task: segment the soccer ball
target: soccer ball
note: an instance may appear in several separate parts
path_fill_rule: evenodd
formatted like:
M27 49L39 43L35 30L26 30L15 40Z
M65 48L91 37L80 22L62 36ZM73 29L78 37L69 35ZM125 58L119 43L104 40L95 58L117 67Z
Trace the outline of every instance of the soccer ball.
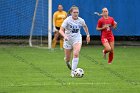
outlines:
M80 68L78 68L74 70L74 76L80 78L84 76L84 70Z

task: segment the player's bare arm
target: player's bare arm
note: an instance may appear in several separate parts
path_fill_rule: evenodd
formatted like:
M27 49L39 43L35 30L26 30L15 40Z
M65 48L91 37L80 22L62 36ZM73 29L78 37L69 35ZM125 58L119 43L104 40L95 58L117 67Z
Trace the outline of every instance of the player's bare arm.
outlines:
M117 22L115 20L115 23L113 27L115 30L117 27Z
M63 36L65 40L68 40L68 38L65 34L64 32L65 30L62 26L59 31L59 33Z
M86 39L87 43L91 42L90 41L90 36L87 25L83 26L83 28L87 36Z
M99 28L97 25L96 30L100 31L108 28L108 25L104 25L104 26L100 28L100 26Z

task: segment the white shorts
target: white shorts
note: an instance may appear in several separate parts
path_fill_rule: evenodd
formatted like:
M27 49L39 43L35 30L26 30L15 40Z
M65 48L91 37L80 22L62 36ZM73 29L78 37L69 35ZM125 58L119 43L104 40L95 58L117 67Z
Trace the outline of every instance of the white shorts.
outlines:
M67 41L64 40L64 44L63 45L64 49L72 49L74 44L79 43L83 44L82 43L82 39L81 34L80 36L74 37L72 37Z

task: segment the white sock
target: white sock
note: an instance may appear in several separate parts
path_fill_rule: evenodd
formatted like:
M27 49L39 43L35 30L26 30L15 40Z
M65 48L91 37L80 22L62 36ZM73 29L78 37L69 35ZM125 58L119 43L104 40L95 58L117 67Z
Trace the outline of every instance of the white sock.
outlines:
M80 58L73 58L72 63L72 70L74 71L77 67L79 59Z

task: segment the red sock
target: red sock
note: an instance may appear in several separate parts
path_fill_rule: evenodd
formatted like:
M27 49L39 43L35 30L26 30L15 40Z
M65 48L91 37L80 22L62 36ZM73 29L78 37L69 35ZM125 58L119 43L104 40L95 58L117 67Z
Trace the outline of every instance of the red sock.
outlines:
M115 53L111 52L109 54L108 63L111 63L113 59L113 54Z

